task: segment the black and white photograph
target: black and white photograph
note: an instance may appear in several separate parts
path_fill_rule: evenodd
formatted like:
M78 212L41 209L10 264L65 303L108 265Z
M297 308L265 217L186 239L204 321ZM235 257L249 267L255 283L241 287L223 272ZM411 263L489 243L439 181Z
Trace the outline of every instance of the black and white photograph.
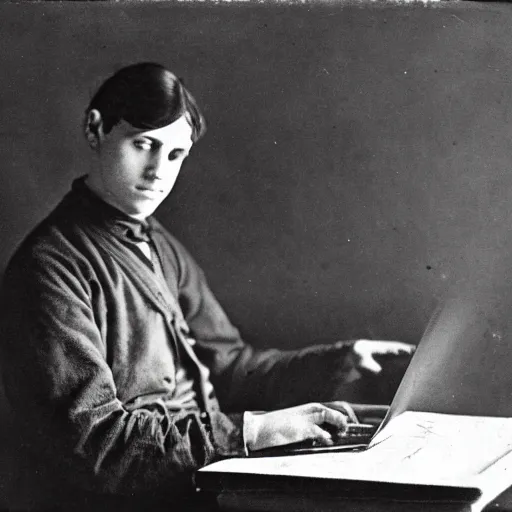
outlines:
M0 512L512 512L512 92L512 3L456 0L102 0L98 1L3 1L0 7Z

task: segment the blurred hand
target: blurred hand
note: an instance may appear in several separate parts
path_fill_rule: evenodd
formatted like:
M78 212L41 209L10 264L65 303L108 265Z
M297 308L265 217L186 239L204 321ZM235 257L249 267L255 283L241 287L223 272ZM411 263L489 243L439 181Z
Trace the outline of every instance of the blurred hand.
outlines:
M249 433L246 438L248 450L258 450L313 439L320 445L333 445L332 437L328 430L335 431L344 431L348 422L347 416L339 411L318 403L307 404L271 412L258 414L248 413L250 422L245 431Z
M397 341L382 341L361 339L355 342L350 355L354 369L358 371L369 372L375 374L382 372L382 366L375 358L376 356L407 357L411 357L416 346Z

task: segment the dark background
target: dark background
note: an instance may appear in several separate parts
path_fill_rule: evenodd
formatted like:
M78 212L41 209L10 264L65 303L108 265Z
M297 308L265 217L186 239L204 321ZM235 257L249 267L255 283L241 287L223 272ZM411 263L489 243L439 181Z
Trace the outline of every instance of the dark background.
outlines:
M512 85L512 5L449 2L425 5L321 3L293 4L136 3L128 4L78 3L0 4L0 230L0 273L21 238L62 198L73 178L87 172L90 157L81 133L82 113L97 86L117 68L140 60L160 61L184 79L208 118L209 130L186 163L174 192L158 211L158 217L187 246L205 270L215 293L247 340L259 346L297 347L316 342L356 337L418 341L437 302L459 278L493 270L496 261L506 256L512 182L510 129Z
M0 6L0 117L0 224L1 230L0 269L26 232L53 207L69 187L72 178L88 171L89 154L81 133L82 113L97 86L118 67L144 59L162 62L183 77L205 112L210 128L185 165L175 191L157 213L160 219L181 239L204 268L215 292L247 339L256 344L288 347L357 336L418 341L435 303L458 273L471 272L476 265L489 259L510 218L509 195L512 182L509 126L512 94L512 5L457 3L403 6L362 4L266 5L49 3Z

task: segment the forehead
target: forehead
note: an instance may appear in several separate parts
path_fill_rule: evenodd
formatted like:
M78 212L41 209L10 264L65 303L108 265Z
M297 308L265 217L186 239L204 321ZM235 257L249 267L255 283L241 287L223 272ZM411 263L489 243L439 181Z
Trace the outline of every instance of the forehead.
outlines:
M163 145L170 145L176 148L190 149L193 143L192 138L192 128L185 116L182 116L175 121L163 127L149 130L140 129L136 128L127 122L122 120L114 127L112 131L117 128L118 135L122 137L145 137L159 142Z

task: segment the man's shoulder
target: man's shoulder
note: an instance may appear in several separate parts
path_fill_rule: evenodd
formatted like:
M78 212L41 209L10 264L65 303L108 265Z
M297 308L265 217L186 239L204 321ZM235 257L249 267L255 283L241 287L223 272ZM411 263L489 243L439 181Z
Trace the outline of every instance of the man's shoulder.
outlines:
M77 242L83 237L79 219L75 216L68 213L62 201L44 218L28 232L16 249L10 259L9 266L20 265L26 266L31 264L35 264L39 261L46 261L53 256L54 257L61 255L69 258L79 253Z
M154 217L151 217L147 220L150 224L152 231L160 236L170 248L174 250L181 257L189 258L190 254L181 241L165 227L163 226L161 222Z
M169 257L179 269L178 272L185 272L185 269L194 269L193 272L202 272L200 267L189 251L185 246L175 235L170 233L155 217L150 217L148 220L150 224L152 232L160 236L154 237L154 241L162 248L162 244L164 244L162 257Z

